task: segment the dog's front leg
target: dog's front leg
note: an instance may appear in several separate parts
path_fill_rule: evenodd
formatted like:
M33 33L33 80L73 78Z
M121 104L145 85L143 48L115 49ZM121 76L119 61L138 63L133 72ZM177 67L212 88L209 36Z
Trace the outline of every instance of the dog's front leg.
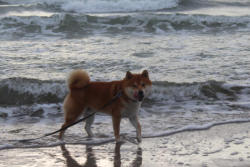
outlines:
M113 115L112 114L113 127L115 139L117 143L120 142L120 128L121 116L117 114Z
M134 116L130 116L129 119L131 123L135 128L136 130L137 140L140 144L141 140L141 137L142 139L141 134L141 126L139 122L138 117L137 115L132 115Z

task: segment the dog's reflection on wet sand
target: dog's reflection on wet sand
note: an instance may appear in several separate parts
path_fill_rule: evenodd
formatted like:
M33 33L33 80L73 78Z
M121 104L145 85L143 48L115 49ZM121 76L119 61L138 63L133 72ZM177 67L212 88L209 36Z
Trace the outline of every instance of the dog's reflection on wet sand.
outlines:
M77 162L70 154L70 152L66 149L65 145L61 145L62 154L65 159L66 159L66 163L67 167L97 167L96 162L95 155L94 157L93 151L91 146L87 145L86 148L86 160L85 164L82 165Z
M122 165L121 162L121 156L120 149L122 144L121 143L117 143L115 147L115 149L114 154L115 152L114 159L114 167L120 167ZM136 157L130 166L133 167L140 167L142 163L142 151L141 147L138 146L136 154Z
M96 167L98 166L97 161L95 155L93 151L93 146L87 145L86 146L86 155L82 155L85 156L86 156L86 162L83 164L79 164L70 153L66 147L64 146L66 145L61 145L62 154L66 161L66 166L69 167ZM115 146L114 153L114 157L113 161L114 167L121 167L122 165L121 158L121 154L120 149L122 144L121 143L117 143ZM133 167L140 167L142 163L142 150L138 145L137 147L136 156L134 160L132 162L130 166Z

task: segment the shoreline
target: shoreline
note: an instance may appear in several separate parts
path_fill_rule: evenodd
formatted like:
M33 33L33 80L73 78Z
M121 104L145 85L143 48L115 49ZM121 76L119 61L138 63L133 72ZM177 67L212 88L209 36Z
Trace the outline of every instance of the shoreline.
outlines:
M250 123L250 119L234 119L236 120L231 120L219 122L213 122L198 126L196 125L192 125L181 128L180 129L172 130L160 133L156 133L152 135L147 134L143 134L142 138L145 139L150 139L171 136L180 133L188 132L201 131L205 131L217 126L220 126L230 124L239 124ZM1 150L12 149L17 149L38 148L46 148L59 146L64 145L88 145L95 146L110 143L115 141L114 137L103 139L95 138L95 137L90 140L82 141L77 143L64 141L58 140L58 142L56 142L46 145L40 145L20 146L13 146L9 144L6 144L6 146L0 146L0 152ZM19 143L29 143L29 140L34 141L32 140L37 141L37 139L42 139L50 136L43 135L43 136L36 138L32 138L21 140L5 140L7 141ZM130 142L134 144L138 144L135 138L133 137L129 137L124 134L120 133L121 137L124 138L124 142ZM50 135L56 139L57 139L57 135L56 134L54 135ZM27 142L24 140L28 140Z
M250 166L250 132L247 130L250 129L250 122L245 123L233 123L214 126L206 130L187 131L174 134L168 136L151 138L143 138L142 143L138 145L127 142L120 144L116 144L112 142L96 145L77 145L69 144L44 148L23 148L0 150L0 167L14 166L72 166L126 166L171 166L175 167L182 166L190 166L194 167L203 166L223 167L240 166L245 167Z

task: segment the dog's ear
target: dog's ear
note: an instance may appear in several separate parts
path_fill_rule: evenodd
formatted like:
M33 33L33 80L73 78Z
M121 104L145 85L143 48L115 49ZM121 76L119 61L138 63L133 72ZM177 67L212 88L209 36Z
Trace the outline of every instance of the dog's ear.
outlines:
M126 75L126 79L131 79L133 76L133 74L129 71L127 71Z
M147 70L145 70L142 72L142 76L146 78L149 78L149 75Z

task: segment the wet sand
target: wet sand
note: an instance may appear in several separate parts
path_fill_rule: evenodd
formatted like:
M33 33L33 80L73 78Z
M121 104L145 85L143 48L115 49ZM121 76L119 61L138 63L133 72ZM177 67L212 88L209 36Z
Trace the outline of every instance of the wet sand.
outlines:
M250 123L241 123L239 124L227 124L213 127L209 130L199 131L184 132L168 136L156 138L144 138L141 144L137 145L130 142L126 142L122 144L116 144L113 142L100 145L63 145L54 147L40 148L12 149L0 150L0 167L48 166L59 167L65 166L72 167L93 167L98 166L103 167L116 166L114 167L125 166L129 166L136 167L140 166L147 167L177 167L181 166L202 167L250 167Z

